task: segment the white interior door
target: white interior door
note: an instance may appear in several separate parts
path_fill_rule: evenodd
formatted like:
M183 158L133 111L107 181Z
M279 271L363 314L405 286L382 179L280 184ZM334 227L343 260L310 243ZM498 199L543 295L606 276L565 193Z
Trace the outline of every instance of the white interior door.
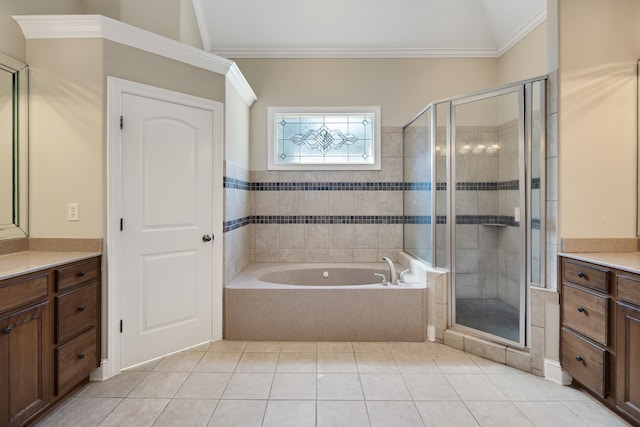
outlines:
M122 323L120 365L123 369L212 339L213 243L207 236L213 237L213 142L214 124L213 111L132 94L123 93L121 97L122 125L121 136L121 195L122 229L121 233Z

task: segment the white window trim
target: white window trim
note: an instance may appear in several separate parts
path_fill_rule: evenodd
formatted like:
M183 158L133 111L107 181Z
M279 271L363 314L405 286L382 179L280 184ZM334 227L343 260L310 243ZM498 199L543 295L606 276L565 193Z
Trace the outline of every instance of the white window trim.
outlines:
M380 106L354 107L268 107L268 112L267 116L268 124L268 170L377 170L381 170L381 131ZM284 113L298 113L309 114L313 113L324 114L350 114L361 113L374 114L373 134L373 152L374 162L370 164L285 164L275 163L275 128L274 115Z

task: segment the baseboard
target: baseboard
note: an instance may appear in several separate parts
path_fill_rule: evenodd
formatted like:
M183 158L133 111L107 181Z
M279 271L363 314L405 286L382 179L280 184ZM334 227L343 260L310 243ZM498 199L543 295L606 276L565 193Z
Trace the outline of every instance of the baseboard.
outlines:
M102 359L99 367L90 374L90 381L105 381L111 377L110 367L107 359Z
M436 330L435 326L431 325L428 325L427 328L427 340L431 342L435 342L436 340Z
M544 359L544 373L545 379L558 384L563 385L570 385L572 382L572 377L563 369L558 361L553 360L549 359Z

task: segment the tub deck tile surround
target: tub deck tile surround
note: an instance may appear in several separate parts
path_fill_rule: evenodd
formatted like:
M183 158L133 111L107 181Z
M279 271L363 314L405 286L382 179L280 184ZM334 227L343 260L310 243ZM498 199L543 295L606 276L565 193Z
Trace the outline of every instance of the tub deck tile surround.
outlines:
M373 426L525 425L530 426L629 426L626 422L577 389L556 384L537 377L438 343L422 342L285 342L222 341L204 344L175 355L128 370L106 382L91 382L36 425L49 427L77 425L92 426L105 425L264 426L326 426L330 425ZM242 358L271 366L276 359L275 369L264 372L243 372ZM301 353L306 372L286 372ZM150 381L163 396L134 397L149 392Z

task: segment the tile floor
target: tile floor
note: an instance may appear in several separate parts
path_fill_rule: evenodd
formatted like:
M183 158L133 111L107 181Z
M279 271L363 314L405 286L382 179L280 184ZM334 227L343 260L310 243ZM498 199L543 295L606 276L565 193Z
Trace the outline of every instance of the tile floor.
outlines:
M436 343L284 342L245 342L223 341L197 347L127 371L107 381L88 384L56 411L40 422L39 426L296 426L493 426L623 426L628 425L585 394L571 387L563 387L540 378Z

